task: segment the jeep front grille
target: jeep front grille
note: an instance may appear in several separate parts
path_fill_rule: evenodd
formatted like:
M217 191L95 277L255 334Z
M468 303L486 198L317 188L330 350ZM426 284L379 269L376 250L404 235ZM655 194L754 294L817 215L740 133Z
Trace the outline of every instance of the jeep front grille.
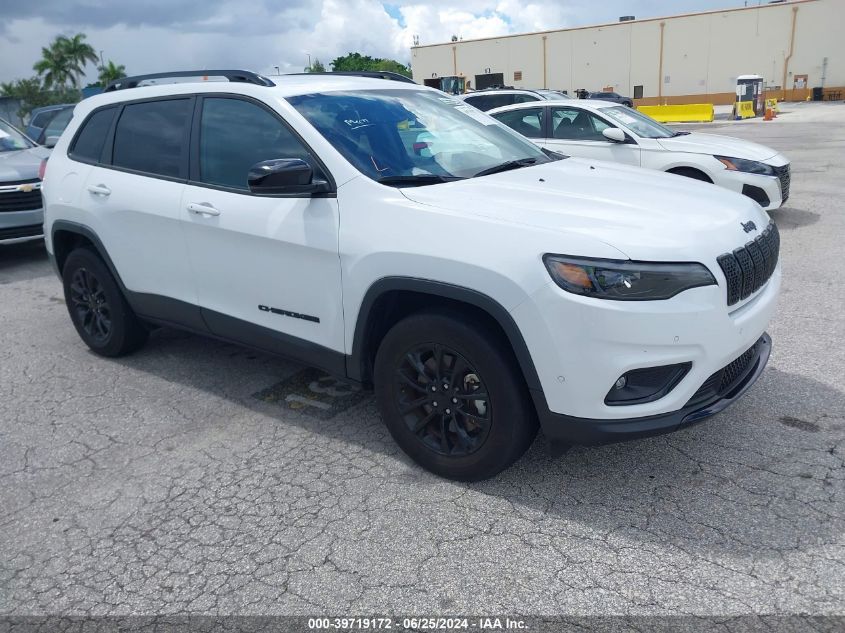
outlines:
M779 253L780 239L778 229L772 221L763 232L752 241L730 253L726 253L718 257L717 261L726 277L727 287L727 302L729 306L745 299L758 290L766 283L773 273L777 264Z

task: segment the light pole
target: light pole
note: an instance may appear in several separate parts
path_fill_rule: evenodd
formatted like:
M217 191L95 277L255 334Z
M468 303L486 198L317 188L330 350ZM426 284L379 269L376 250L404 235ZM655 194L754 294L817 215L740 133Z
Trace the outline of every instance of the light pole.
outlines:
M279 75L280 75L280 67L278 66L274 66L274 67L276 70L276 74Z
M311 68L311 57L310 53L306 53L308 58L308 65L309 71Z

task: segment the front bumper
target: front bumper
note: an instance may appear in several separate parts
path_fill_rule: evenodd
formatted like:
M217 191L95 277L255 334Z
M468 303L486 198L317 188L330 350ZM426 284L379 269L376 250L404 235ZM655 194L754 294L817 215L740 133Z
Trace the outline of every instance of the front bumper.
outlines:
M721 390L704 400L694 397L681 409L667 413L643 417L616 420L579 418L551 412L548 407L541 391L531 391L545 435L553 445L597 445L668 433L701 421L725 409L737 400L757 381L768 361L771 349L771 339L765 332L752 348L753 354L741 373Z
M19 242L36 239L43 237L43 224L44 218L43 209L8 212L4 212L0 213L0 243L6 244Z
M789 163L783 156L779 155L771 159L764 161L775 169L777 175L771 176L722 169L715 174L713 183L754 199L764 210L773 210L781 207L789 197L791 176Z

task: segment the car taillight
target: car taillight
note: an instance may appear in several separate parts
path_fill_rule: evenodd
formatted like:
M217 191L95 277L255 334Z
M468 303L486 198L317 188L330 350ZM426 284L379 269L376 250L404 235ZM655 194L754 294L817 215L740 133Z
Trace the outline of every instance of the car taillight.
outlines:
M46 158L41 161L38 172L38 178L43 181L45 175L47 164L48 158L47 160Z

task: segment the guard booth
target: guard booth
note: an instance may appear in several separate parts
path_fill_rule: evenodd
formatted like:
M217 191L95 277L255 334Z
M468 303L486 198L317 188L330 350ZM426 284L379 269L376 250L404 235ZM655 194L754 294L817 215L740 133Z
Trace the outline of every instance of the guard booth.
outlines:
M734 110L735 117L739 116L743 110L748 111L749 109L748 105L742 108L741 103L750 104L750 109L754 111L754 116L762 116L765 112L764 89L764 78L758 75L742 75L737 77L736 92L736 102Z

